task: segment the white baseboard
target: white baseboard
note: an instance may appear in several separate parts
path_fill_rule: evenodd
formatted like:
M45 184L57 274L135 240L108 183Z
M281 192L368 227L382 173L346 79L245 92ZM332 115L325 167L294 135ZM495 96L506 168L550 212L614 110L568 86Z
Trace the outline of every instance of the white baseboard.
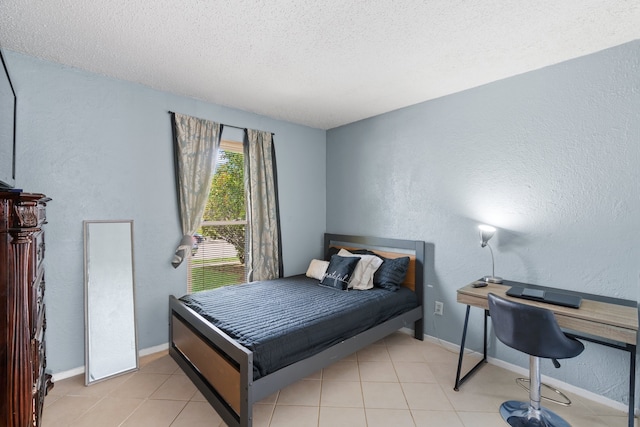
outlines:
M85 368L86 367L82 366L73 369L52 374L52 378L54 383L58 381L62 380L79 375L81 375L85 373Z
M62 371L57 373L51 374L54 382L62 380L79 375L85 374L85 365L65 371ZM139 357L144 357L156 353L168 350L168 342L163 344L143 349L138 352Z
M141 350L139 350L139 357L142 357L164 351L167 351L169 347L168 342L163 344L151 347Z

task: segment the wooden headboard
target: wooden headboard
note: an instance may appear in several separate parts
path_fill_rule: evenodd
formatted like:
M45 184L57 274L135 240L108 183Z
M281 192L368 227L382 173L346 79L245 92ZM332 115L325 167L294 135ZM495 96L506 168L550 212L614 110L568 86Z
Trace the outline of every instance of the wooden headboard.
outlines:
M425 241L393 239L363 236L333 234L325 233L324 242L324 253L326 254L330 247L341 248L352 251L358 249L367 249L386 258L410 257L410 261L406 277L402 285L412 290L418 294L420 301L422 301L424 281Z

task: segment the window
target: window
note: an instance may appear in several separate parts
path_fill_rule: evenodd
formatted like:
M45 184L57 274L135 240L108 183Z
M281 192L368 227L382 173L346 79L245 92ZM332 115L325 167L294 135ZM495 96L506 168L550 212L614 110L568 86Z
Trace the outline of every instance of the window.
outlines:
M241 142L222 140L218 151L216 172L213 177L209 197L200 228L195 236L191 257L189 261L188 292L193 292L246 282L245 256L246 204L246 192L244 186L244 161L243 146Z

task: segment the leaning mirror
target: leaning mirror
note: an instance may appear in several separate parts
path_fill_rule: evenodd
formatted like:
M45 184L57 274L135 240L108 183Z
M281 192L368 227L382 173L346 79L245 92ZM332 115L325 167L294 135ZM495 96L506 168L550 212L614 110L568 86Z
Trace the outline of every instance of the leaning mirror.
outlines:
M134 284L133 233L133 221L84 221L85 318L85 381L86 385L138 369L138 354L135 315Z

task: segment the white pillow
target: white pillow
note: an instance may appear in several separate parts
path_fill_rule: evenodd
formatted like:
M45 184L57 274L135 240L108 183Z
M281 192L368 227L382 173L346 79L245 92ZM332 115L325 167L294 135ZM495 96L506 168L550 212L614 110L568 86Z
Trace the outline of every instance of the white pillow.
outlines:
M307 277L313 278L321 280L325 273L330 262L316 259L312 259L307 271L306 274Z
M338 253L339 256L348 257L359 257L360 259L355 269L348 287L359 290L365 290L373 288L373 278L374 274L383 262L382 259L374 255L367 255L353 254L342 248Z

